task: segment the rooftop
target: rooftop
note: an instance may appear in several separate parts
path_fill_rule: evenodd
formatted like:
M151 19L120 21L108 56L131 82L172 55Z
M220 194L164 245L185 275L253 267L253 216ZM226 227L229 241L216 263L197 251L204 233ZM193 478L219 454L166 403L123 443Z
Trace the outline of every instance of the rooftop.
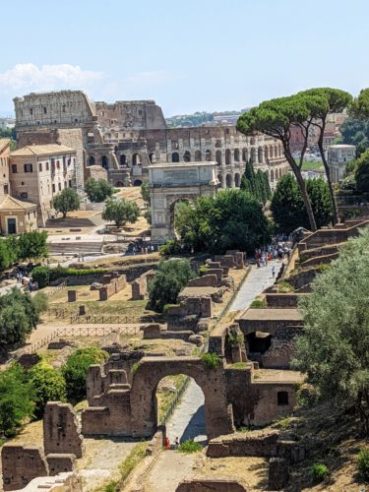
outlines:
M8 194L0 204L0 210L5 211L25 210L36 209L36 204L31 203L18 200L15 198L9 195Z
M0 152L7 146L9 145L11 140L6 138L0 138Z
M75 150L71 148L64 145L52 144L46 144L44 145L32 145L26 146L11 152L11 157L22 156L40 156L54 154L63 154L68 153L75 152Z
M303 318L300 312L296 309L272 309L274 308L266 309L255 309L251 308L246 310L242 313L238 319L246 320L269 321L302 321Z

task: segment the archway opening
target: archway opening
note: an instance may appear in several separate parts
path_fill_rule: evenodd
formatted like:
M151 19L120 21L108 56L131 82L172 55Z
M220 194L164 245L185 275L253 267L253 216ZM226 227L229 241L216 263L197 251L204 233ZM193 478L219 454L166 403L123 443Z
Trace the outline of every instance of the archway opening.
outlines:
M185 151L184 156L183 154L183 158L184 162L190 162L191 160L191 153L189 151Z
M240 154L239 149L234 149L234 160L235 162L239 162L240 158Z
M95 165L95 157L91 155L88 160L88 164L89 166L94 165Z
M135 181L134 179L133 186L136 186L137 187L142 185L142 181L138 179L136 179Z
M240 187L241 180L240 175L239 173L236 173L234 177L235 181L235 185L236 187Z
M107 170L109 166L108 164L108 160L107 156L103 155L101 158L101 166L105 169Z
M227 188L231 188L232 186L232 176L229 174L227 174L226 177L226 186Z
M222 154L220 150L217 150L216 153L216 161L218 164L219 165L223 164L222 163Z
M197 150L196 152L195 150L195 160L196 162L200 162L202 159L201 151Z
M122 181L118 181L115 183L115 187L124 187L124 183Z
M151 163L155 163L156 162L156 158L155 153L150 153L149 155L149 159Z
M207 440L207 436L205 416L205 396L200 386L196 383L194 379L183 374L173 375L162 378L157 386L155 394L155 402L156 416L158 425L166 424L166 428L167 436L171 445L175 445L176 441L182 443L186 441L193 440L202 444L206 444Z
M139 154L135 153L136 154L133 154L132 158L132 162L133 166L140 165L141 165L141 158Z
M184 209L187 209L189 202L187 199L179 199L173 203L170 208L170 229L173 236L178 238L180 236L180 232L185 222Z
M173 152L172 155L172 162L174 163L178 163L179 161L179 156L178 152Z
M210 150L206 150L205 156L205 160L207 161L211 161L212 159L212 155Z
M225 154L225 161L226 165L230 165L231 163L231 153L230 149L226 149Z
M127 158L125 154L121 154L120 159L120 165L123 166L127 166Z

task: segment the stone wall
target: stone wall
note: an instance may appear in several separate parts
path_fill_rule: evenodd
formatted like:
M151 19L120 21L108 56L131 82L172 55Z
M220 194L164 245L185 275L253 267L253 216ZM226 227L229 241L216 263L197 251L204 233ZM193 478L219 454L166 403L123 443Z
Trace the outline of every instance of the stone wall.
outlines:
M304 295L299 293L266 293L265 297L267 304L268 308L297 308L298 302Z
M230 479L229 480L223 479L195 479L193 480L187 480L183 482L176 488L176 492L247 492L245 487L238 482Z
M126 279L124 275L117 276L108 274L110 275L104 275L103 280L104 286L99 289L99 300L104 301L117 293L121 290L126 286Z
M155 275L155 272L152 270L148 270L150 271L144 273L131 283L132 293L132 300L142 300L146 298L148 294L148 285Z
M57 402L48 402L46 406L43 421L44 447L46 455L58 453L67 454L73 454L78 458L82 457L83 447L83 438L79 431L79 426L76 414L72 406L69 404Z
M5 444L2 449L1 455L2 461L2 467L3 485L4 491L10 491L22 489L32 480L37 477L49 475L49 470L47 462L43 452L41 449L34 447L25 447L17 445Z

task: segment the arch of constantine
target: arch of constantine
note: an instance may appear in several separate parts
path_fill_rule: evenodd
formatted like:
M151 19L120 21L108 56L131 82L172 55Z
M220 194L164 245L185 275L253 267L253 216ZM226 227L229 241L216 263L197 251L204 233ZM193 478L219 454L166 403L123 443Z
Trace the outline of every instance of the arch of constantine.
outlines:
M152 241L157 242L164 242L169 238L174 237L174 207L176 202L184 200L188 201L192 201L199 196L213 196L216 192L219 185L219 181L217 177L217 162L187 162L174 164L162 163L155 164L148 167L149 175L151 207L152 223Z

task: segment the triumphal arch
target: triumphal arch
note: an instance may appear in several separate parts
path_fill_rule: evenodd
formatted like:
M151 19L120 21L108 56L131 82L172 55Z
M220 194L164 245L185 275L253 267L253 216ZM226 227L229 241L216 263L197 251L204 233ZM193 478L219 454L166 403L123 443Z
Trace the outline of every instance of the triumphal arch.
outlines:
M208 161L206 162L166 163L158 163L148 167L149 175L152 225L152 241L159 243L165 242L166 240L174 237L174 207L177 202L182 201L192 201L200 196L214 196L220 183L217 177L217 162Z

